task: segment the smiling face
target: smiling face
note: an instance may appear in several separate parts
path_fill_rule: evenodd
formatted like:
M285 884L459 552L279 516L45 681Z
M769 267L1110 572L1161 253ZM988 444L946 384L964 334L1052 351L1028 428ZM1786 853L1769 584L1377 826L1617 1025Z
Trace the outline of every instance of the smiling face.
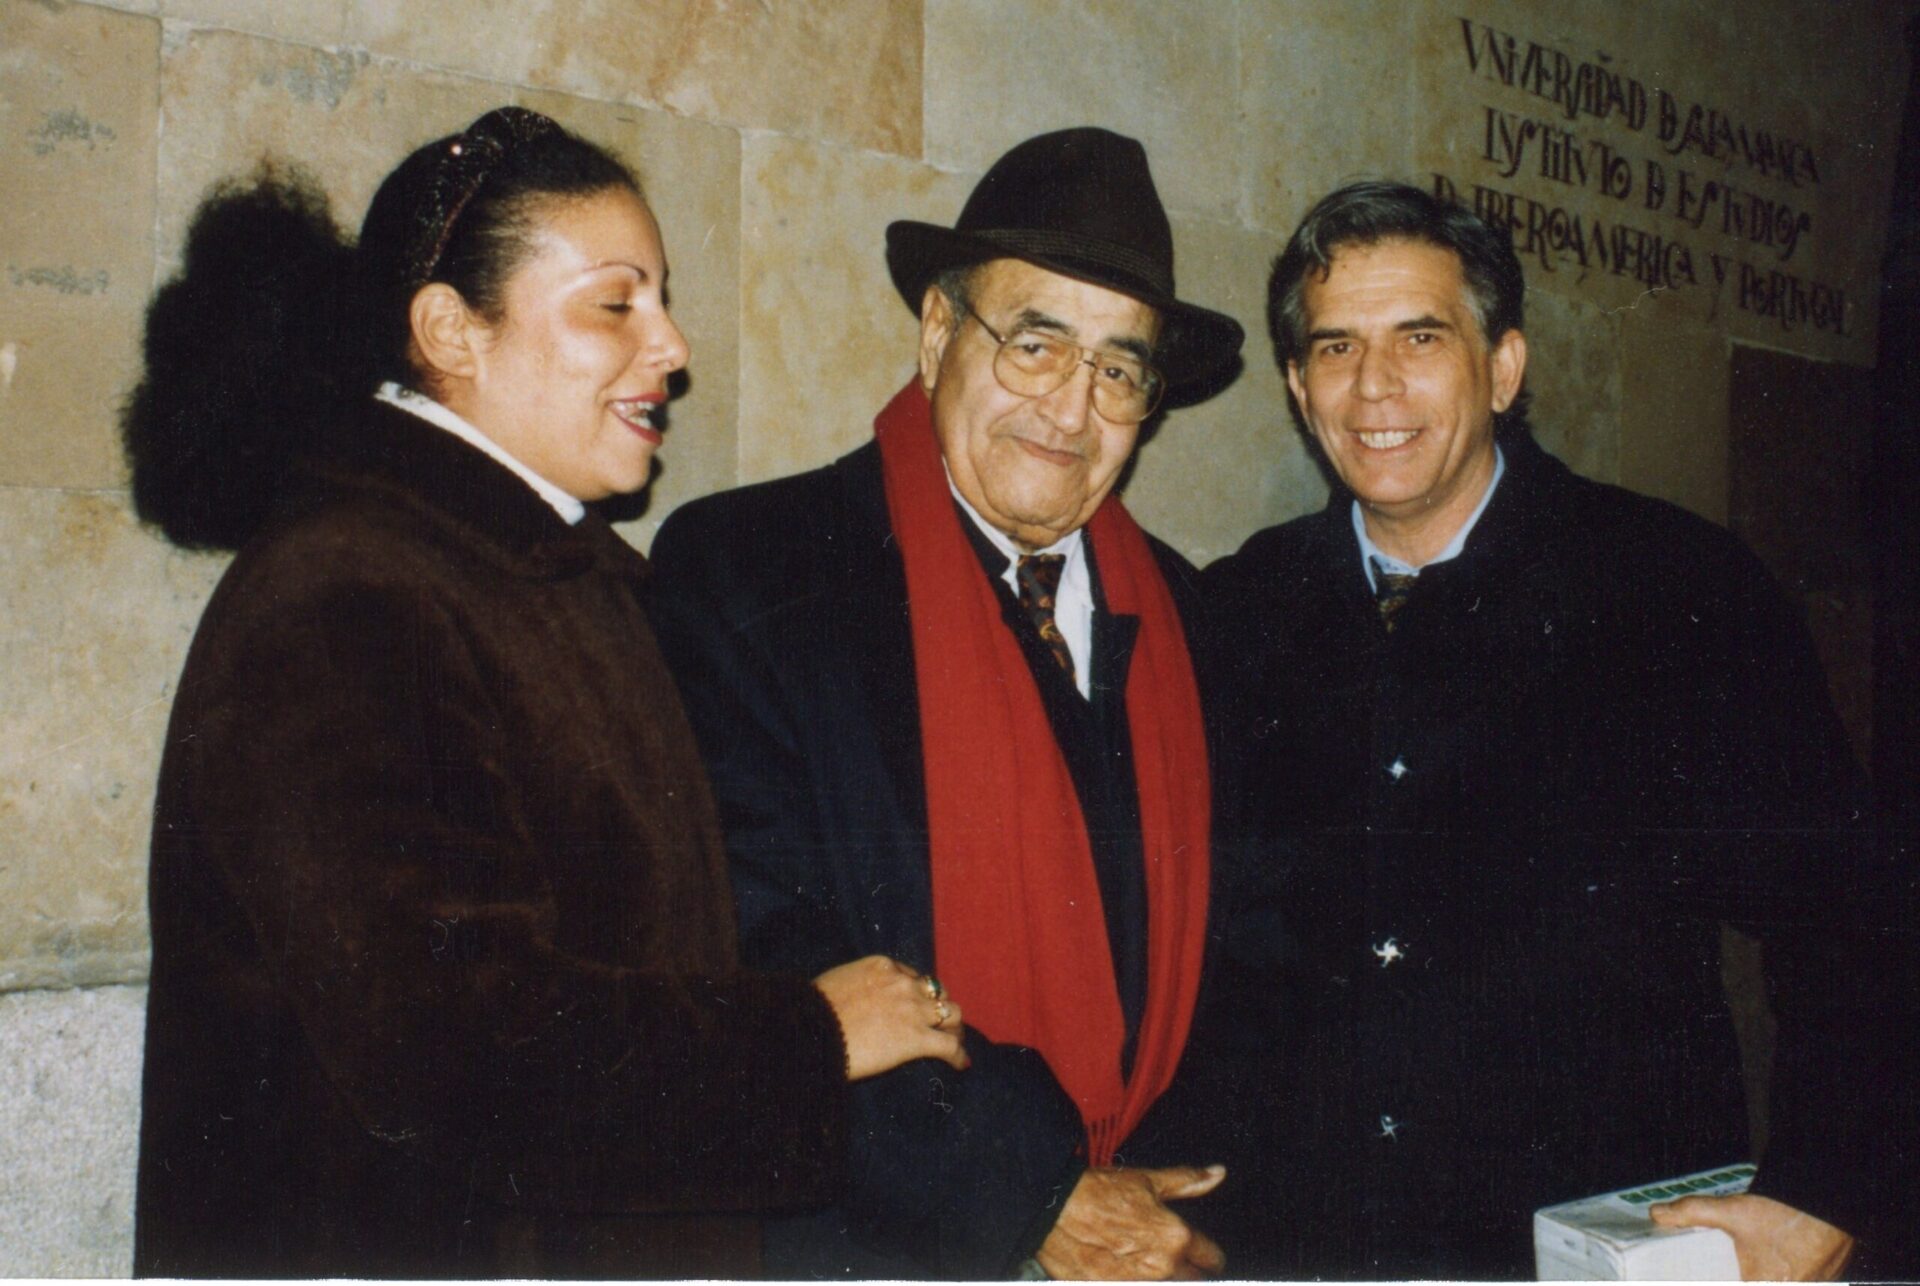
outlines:
M1085 524L1114 485L1138 438L1139 424L1115 424L1100 417L1092 402L1092 368L1082 364L1052 393L1032 398L1007 391L993 373L999 346L982 325L958 311L937 288L930 288L923 303L920 370L932 404L932 422L955 487L982 517L1025 549L1041 549ZM971 307L1002 337L1026 330L1058 336L1081 346L1149 359L1160 322L1154 309L1128 296L1051 272L1021 260L1001 259L985 264L971 275Z
M640 195L626 188L613 188L581 198L550 200L534 207L530 253L507 281L497 323L473 319L467 364L458 377L445 382L444 401L533 471L580 500L595 500L645 487L661 436L652 416L666 401L668 377L687 363L688 345L667 312L663 291L667 267L657 225Z
M1384 550L1419 567L1443 550L1480 502L1494 469L1493 416L1510 406L1520 387L1526 356L1524 338L1514 329L1489 346L1468 294L1459 259L1452 251L1423 242L1396 239L1337 249L1325 277L1309 276L1302 292L1307 338L1303 357L1288 364L1287 380L1308 424L1339 477L1363 504L1369 536Z

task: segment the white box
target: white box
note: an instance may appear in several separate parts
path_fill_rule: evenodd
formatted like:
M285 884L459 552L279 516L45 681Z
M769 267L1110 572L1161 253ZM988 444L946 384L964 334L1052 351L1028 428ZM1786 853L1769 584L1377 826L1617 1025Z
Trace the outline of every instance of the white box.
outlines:
M1646 1212L1650 1205L1691 1195L1718 1196L1745 1192L1757 1171L1751 1163L1736 1164L1544 1208L1533 1215L1537 1278L1543 1281L1586 1280L1741 1280L1733 1240L1723 1231L1708 1228L1664 1229L1655 1226Z

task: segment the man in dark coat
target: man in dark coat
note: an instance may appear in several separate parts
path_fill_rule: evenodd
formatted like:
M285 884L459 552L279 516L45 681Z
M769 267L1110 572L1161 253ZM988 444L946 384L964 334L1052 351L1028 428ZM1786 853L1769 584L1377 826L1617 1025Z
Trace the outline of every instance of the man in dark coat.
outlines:
M1056 1276L1134 1277L1217 1270L1220 1255L1163 1204L1213 1187L1217 1171L1117 1166L1116 1149L1172 1077L1192 1014L1206 910L1208 774L1200 711L1186 641L1193 569L1136 527L1111 492L1166 384L1190 385L1229 364L1243 337L1236 322L1175 298L1170 230L1137 142L1083 128L1027 140L988 171L953 229L903 222L889 228L889 262L898 290L923 319L918 375L877 419L875 442L815 472L694 502L666 522L655 545L654 622L696 728L722 810L748 961L788 969L877 949L938 974L968 1014L970 1071L912 1064L855 1088L851 1186L834 1208L769 1228L769 1269L794 1276L1003 1276L1037 1266Z
M1325 511L1261 532L1205 575L1210 600L1231 625L1241 729L1260 834L1247 859L1265 863L1286 928L1251 967L1284 1028L1245 1117L1262 1125L1240 1196L1259 1244L1237 1266L1295 1276L1528 1277L1535 1208L1749 1158L1740 1061L1719 968L1723 921L1761 936L1779 1026L1769 1142L1751 1195L1677 1201L1656 1220L1726 1228L1748 1278L1832 1275L1846 1262L1852 1233L1870 1253L1893 1244L1900 1150L1912 1147L1909 1075L1891 1050L1893 980L1909 968L1890 940L1863 961L1872 917L1887 918L1900 886L1872 860L1856 775L1805 629L1752 555L1725 531L1672 506L1577 477L1533 442L1523 421L1522 271L1506 235L1415 188L1374 182L1345 187L1315 206L1274 268L1269 321L1294 400L1339 483ZM1244 1007L1224 1026L1247 1032Z

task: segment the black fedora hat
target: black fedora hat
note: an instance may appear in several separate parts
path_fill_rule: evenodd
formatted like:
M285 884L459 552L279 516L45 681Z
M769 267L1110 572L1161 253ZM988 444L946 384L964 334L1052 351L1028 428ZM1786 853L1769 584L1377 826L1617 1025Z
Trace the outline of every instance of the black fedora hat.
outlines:
M999 258L1015 258L1131 296L1156 308L1163 320L1156 360L1174 390L1208 381L1234 362L1245 339L1242 327L1232 317L1176 299L1171 228L1150 175L1145 151L1137 141L1103 129L1083 127L1036 136L1013 147L990 168L973 191L953 229L914 221L896 221L887 228L887 258L893 281L910 308L918 312L927 286L943 271Z

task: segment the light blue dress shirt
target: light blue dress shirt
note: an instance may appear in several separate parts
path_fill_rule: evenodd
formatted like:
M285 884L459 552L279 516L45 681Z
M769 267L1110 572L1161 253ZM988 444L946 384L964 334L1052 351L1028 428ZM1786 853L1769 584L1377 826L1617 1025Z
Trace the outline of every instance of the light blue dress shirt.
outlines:
M1377 562L1380 569L1393 574L1417 576L1421 569L1381 551L1367 535L1361 502L1356 499L1352 506L1352 521L1358 542L1361 560L1371 591L1378 592L1375 570ZM1481 517L1499 484L1505 470L1504 455L1496 445L1494 473L1479 503L1449 543L1427 565L1448 561L1460 554L1469 535Z

